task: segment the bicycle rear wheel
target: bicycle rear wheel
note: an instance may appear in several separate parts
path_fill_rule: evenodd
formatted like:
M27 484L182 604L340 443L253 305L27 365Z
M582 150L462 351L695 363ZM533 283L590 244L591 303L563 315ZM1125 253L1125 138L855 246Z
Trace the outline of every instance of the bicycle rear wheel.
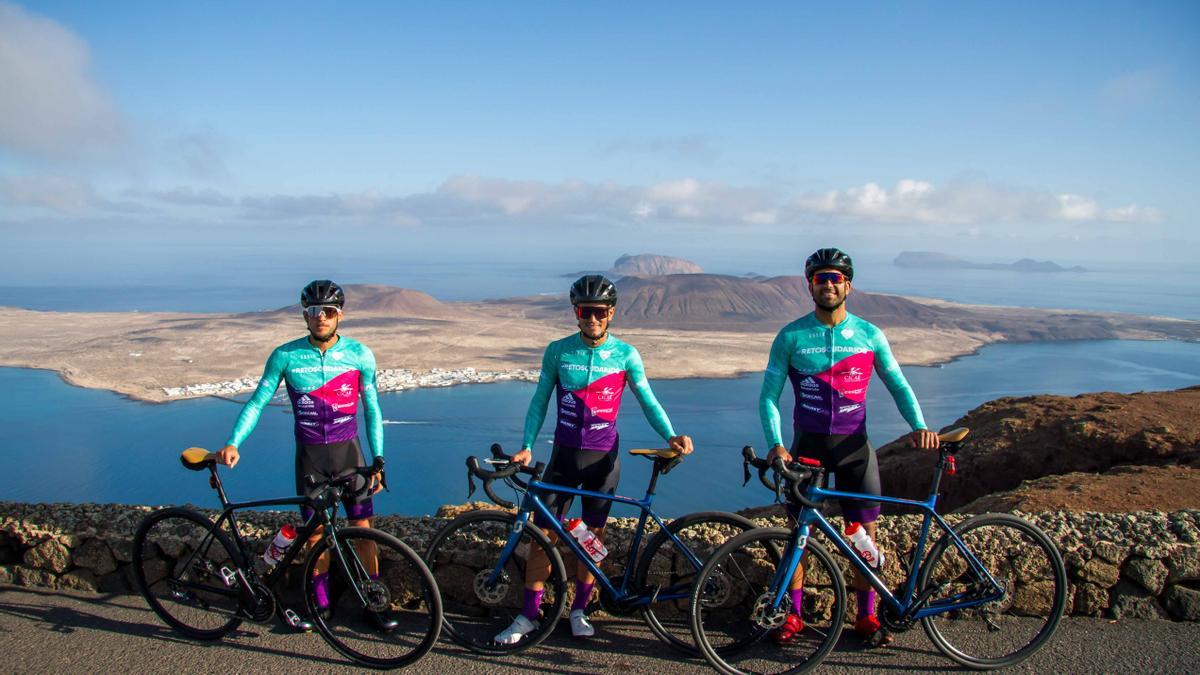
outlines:
M699 655L691 634L690 601L692 585L705 561L719 548L736 535L754 528L755 524L745 517L726 512L702 512L683 516L671 522L667 528L701 565L694 565L691 558L661 529L648 542L639 559L634 578L634 587L641 593L656 592L657 601L646 606L641 613L655 636L688 655Z
M566 595L566 570L560 555L543 532L532 523L523 523L518 544L501 568L501 572L495 584L487 583L500 563L501 553L516 524L516 516L510 513L495 511L475 511L456 518L436 534L425 557L443 594L444 620L446 631L454 641L476 653L494 655L514 653L539 643L550 634L562 613ZM536 628L515 644L505 646L494 641L495 636L509 626L523 607L526 564L530 554L535 547L546 555L550 565L550 572L541 601L541 617Z
M311 551L305 564L305 597L309 612L319 632L334 649L359 664L374 668L397 668L413 663L429 651L437 639L442 621L440 596L434 578L418 555L396 537L375 529L351 527L338 529L336 535L338 549L334 551L328 538L322 539ZM313 576L322 555L328 555L330 600L329 608L319 607L315 597Z
M1043 646L1056 630L1065 607L1067 582L1062 558L1052 541L1036 526L1009 514L984 514L965 521L955 529L967 548L1002 587L996 592L985 577L972 570L963 554L946 534L932 549L919 579L919 588L928 589L932 583L938 589L930 596L930 605L987 598L992 599L975 607L930 616L922 619L923 628L936 647L955 661L974 669L990 669L1010 666L1027 658Z
M134 536L132 550L132 566L137 587L153 611L169 625L186 636L201 640L216 640L234 630L242 621L236 614L240 608L240 593L236 581L232 587L227 585L222 574L232 575L238 566L239 555L226 534L216 529L210 519L190 509L174 507L153 512L143 520Z
M788 545L793 536L790 530L779 528L762 528L748 531L731 539L709 558L694 584L691 601L691 627L695 643L710 665L722 673L800 673L817 666L835 645L842 630L846 607L845 585L841 572L832 558L819 543L809 539L805 547L802 616L804 627L788 642L780 644L772 636L773 631L783 625L791 608L791 598L787 588L791 579L776 580ZM781 594L785 596L777 607L773 600Z

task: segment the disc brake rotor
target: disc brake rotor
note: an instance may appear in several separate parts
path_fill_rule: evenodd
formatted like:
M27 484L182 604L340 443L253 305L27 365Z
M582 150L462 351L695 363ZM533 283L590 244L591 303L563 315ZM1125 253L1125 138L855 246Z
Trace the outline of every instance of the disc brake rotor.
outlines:
M505 572L499 576L494 584L489 585L488 581L494 570L490 568L486 568L479 571L474 578L474 590L478 599L486 606L498 606L507 595L510 587L508 576Z
M774 595L768 591L760 595L755 601L751 616L755 624L763 628L772 629L783 626L790 608L790 601L786 598L777 607L773 607Z

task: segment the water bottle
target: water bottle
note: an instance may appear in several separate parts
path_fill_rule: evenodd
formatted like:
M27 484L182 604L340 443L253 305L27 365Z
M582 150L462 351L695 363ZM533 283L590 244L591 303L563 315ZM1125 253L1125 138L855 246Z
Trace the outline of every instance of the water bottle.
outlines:
M262 560L267 567L273 567L281 560L287 550L296 538L297 534L293 524L285 524L270 543L262 556Z
M845 528L845 534L859 554L870 567L878 569L882 565L883 556L860 523L852 522Z
M566 524L566 528L595 563L599 563L607 556L608 552L606 548L600 540L593 532L588 529L581 519L575 518L570 521Z

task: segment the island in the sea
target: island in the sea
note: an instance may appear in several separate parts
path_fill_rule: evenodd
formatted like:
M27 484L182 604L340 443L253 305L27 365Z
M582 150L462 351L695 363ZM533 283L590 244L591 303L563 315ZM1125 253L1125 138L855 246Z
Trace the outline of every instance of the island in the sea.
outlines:
M271 348L304 335L305 326L297 304L277 309L233 315L151 312L55 312L5 308L9 320L0 324L0 366L53 369L71 384L111 390L140 400L158 402L196 396L230 396L253 389ZM464 302L443 302L417 290L374 285L349 285L342 332L368 344L377 355L381 390L536 378L544 345L577 329L565 294ZM701 273L622 277L617 283L620 299L612 331L638 346L653 378L730 377L762 369L774 335L784 324L813 310L806 280L799 276L756 278ZM968 355L991 343L1065 340L1128 339L1200 341L1200 322L1112 313L970 305L855 290L847 304L850 311L884 328L898 360L905 365L933 365Z
M1045 273L1076 272L1088 272L1086 268L1080 266L1064 267L1051 261L1039 261L1028 258L1024 258L1011 263L977 263L952 255L935 252L925 252L903 251L894 259L893 264L900 267L930 269L971 269Z

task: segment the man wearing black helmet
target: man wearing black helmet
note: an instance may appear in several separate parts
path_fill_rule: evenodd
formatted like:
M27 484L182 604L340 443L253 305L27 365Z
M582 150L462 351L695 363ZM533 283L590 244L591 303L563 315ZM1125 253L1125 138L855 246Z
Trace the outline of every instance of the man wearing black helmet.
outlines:
M219 461L233 468L239 462L239 447L255 428L262 411L284 381L294 414L296 444L295 477L297 494L309 494L305 476L326 477L345 475L364 463L357 435L357 411L361 398L375 473L371 479L371 490L357 497L347 497L344 505L350 526L369 527L373 509L372 495L381 489L383 466L383 434L376 390L376 361L370 349L357 341L337 333L344 310L344 292L330 280L316 280L307 285L301 292L302 316L308 328L308 335L278 347L271 353L256 391L244 405L225 447L219 453ZM320 611L330 612L328 557L319 561L313 583L315 604ZM373 575L378 575L378 560L373 541L364 541L360 553ZM397 623L385 614L368 612L368 618L381 630L393 630ZM311 624L287 610L285 616L297 630L311 630ZM302 516L307 520L312 511L302 506ZM319 531L309 541L319 540Z
M815 311L783 327L773 343L759 399L760 416L770 452L768 460L780 457L789 462L793 455L819 459L840 490L880 495L880 482L876 457L866 435L866 393L872 370L878 373L912 430L907 439L910 445L921 448L937 448L938 435L927 429L918 403L891 351L881 329L847 311L844 304L851 291L854 270L851 258L837 248L823 248L813 253L805 263L805 273ZM881 628L875 613L875 592L856 571L857 632L869 637ZM775 640L788 643L803 630L802 609L803 567L790 584L791 611L784 626L775 631ZM873 541L880 509L879 502L847 501L841 505L845 522L860 522ZM786 379L792 382L795 398L793 443L790 452L783 446L778 400Z
M616 419L625 385L631 388L652 428L675 450L686 455L693 450L689 436L676 435L665 412L658 403L646 379L642 359L635 348L607 332L614 313L618 294L612 282L600 275L584 275L571 286L570 294L579 332L549 344L543 358L539 381L526 415L522 448L513 458L527 465L532 460L532 447L543 424L551 394L556 398L557 412L553 451L542 481L610 494L615 492L620 472ZM495 637L500 644L515 644L537 626L544 583L551 569L540 548L531 554L526 570L524 607L510 626ZM584 611L591 595L595 578L581 561L577 567L575 597L569 617L574 637L589 637L595 633ZM582 521L602 540L611 501L592 498L582 498ZM561 518L570 506L571 498L554 493L545 499L546 506Z

